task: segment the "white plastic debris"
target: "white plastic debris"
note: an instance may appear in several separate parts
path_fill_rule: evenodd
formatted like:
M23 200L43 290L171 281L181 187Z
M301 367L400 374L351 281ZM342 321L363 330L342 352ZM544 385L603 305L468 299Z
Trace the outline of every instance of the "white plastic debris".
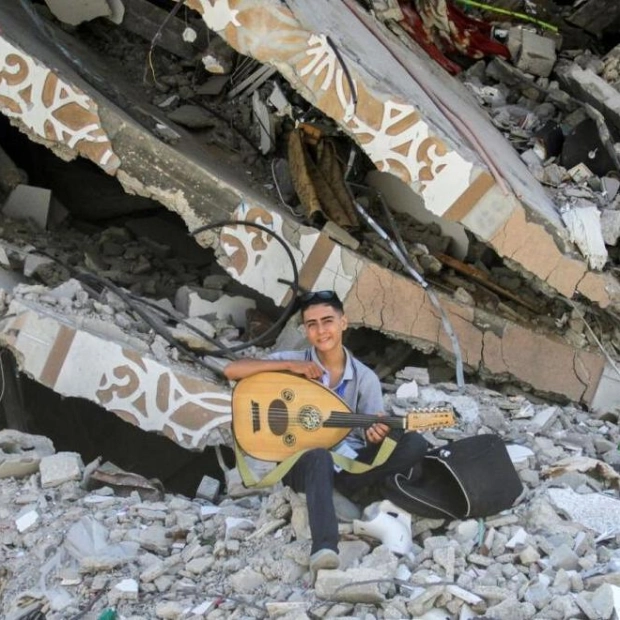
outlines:
M411 515L387 500L369 505L364 511L364 520L353 520L353 529L355 534L368 536L380 540L391 552L399 554L407 554L411 552L413 547L411 525Z
M182 35L183 40L188 43L192 43L196 41L197 35L196 30L190 27L186 27L183 32Z
M607 261L608 255L602 233L599 208L593 207L580 207L567 210L562 213L562 218L567 227L572 241L576 244L580 251L587 260L592 269L602 269Z
M397 398L410 399L414 399L418 398L419 393L418 384L414 381L410 381L410 382L402 384L398 388L396 392Z

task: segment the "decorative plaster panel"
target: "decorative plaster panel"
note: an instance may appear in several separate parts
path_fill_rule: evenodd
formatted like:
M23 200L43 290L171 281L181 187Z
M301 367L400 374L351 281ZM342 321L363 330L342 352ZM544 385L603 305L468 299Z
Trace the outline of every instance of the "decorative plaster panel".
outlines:
M0 111L11 118L20 120L24 126L46 141L59 143L90 159L112 175L121 162L113 151L111 143L101 124L96 105L92 99L75 87L63 81L47 67L14 46L5 39L0 38Z
M201 13L208 27L220 33L240 52L275 65L313 104L342 125L359 143L380 171L394 173L424 198L426 208L440 217L468 190L474 166L435 135L413 106L401 100L391 99L368 90L353 67L349 68L354 94L333 48L325 35L312 33L301 26L291 11L279 3L258 3L248 0L185 0L186 4Z
M0 341L11 349L18 359L21 371L63 396L84 398L96 403L145 431L162 433L186 449L201 450L206 446L230 442L231 394L219 385L171 368L122 345L60 322L55 317L14 302L7 313L12 317L4 321L0 331Z
M292 253L299 272L300 285L307 289L334 289L343 300L351 288L361 260L346 260L347 251L332 241L324 234L310 227L301 226L294 232L297 236L296 243L289 243L283 218L277 213L243 203L234 211L234 219L260 224L272 230L285 241ZM221 247L228 260L224 267L239 281L251 287L274 300L276 304L284 304L290 289L289 285L278 282L278 278L290 282L294 279L290 258L281 245L272 235L253 227L239 225L223 227L220 236Z

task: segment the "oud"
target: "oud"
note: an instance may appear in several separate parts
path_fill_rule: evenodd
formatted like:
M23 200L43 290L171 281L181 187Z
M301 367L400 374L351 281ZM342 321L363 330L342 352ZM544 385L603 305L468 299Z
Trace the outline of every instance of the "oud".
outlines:
M353 427L366 428L378 422L407 431L424 431L455 425L455 416L451 407L417 408L404 416L377 416L353 413L345 402L333 392L318 382L284 372L271 371L258 373L239 381L233 390L232 399L232 429L237 443L245 453L259 460L278 462L301 450L317 448L331 448L343 440Z

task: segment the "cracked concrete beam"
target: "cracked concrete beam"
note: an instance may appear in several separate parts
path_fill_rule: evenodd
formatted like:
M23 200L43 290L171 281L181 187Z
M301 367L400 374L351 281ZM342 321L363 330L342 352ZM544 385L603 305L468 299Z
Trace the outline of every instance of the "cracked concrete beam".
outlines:
M67 157L86 156L122 182L127 190L153 197L181 215L190 228L226 213L241 202L237 217L269 225L290 241L303 287L337 289L358 324L384 330L425 350L437 350L450 359L450 346L434 313L417 284L375 266L316 231L289 221L232 171L210 159L180 132L181 142L174 146L155 139L151 130L159 116L141 109L135 120L78 77L55 50L34 39L17 5L4 3L0 8L4 29L0 39L0 110L34 138ZM378 97L362 79L358 83L358 105L352 108L349 91L324 39L306 30L281 4L257 2L250 6L231 0L199 4L209 24L243 49L276 64L299 89L339 119L343 127L361 142L378 166L406 179L435 213L464 222L481 237L492 239L500 228L497 244L506 247L522 262L532 259L529 253L544 244L545 266L533 260L526 264L550 284L571 293L571 287L603 305L611 304L616 291L602 276L580 269L581 262L566 258L552 246L557 242L544 217L530 218L514 196L503 197L496 182L467 149L458 153L452 145L453 136L442 137L408 102L390 100L387 92ZM599 385L603 364L601 357L576 351L567 343L555 344L559 361L550 376L542 367L549 336L538 334L496 318L481 322L480 315L446 300L468 366L483 373L504 373L543 392L567 394L588 404ZM282 305L290 289L277 278L292 279L286 253L266 234L240 226L224 229L219 236L221 258L232 275ZM522 350L526 345L541 353L536 359L523 361ZM32 367L27 372L41 381L40 368ZM105 352L104 341L89 344ZM279 46L275 58L269 48L272 42ZM402 310L418 308L415 318ZM528 234L539 242L528 246Z
M605 358L598 352L581 351L557 336L543 334L500 318L487 316L468 307L461 306L444 297L442 303L458 338L465 366L485 377L519 382L539 391L590 405L605 367ZM410 280L368 262L364 267L345 300L345 307L351 326L363 326L377 329L390 336L409 341L421 350L438 352L446 359L454 361L450 340L441 325L440 317L432 304L423 302L426 294L422 288ZM378 297L382 303L374 302Z
M315 290L329 288L335 289L343 300L351 327L366 327L380 331L391 337L411 343L413 347L427 353L437 353L453 363L455 359L450 340L444 330L437 310L429 301L425 292L415 281L384 268L340 246L314 228L298 226L293 230L284 219L264 210L244 204L235 214L237 218L267 224L278 234L289 241L304 286ZM484 311L461 305L441 293L437 294L457 336L466 369L493 380L518 382L540 392L590 405L599 389L606 361L601 352L580 350L559 335L535 331ZM242 227L227 227L221 231L218 261L236 279L268 296L281 305L287 298L289 287L277 281L279 277L290 281L292 269L285 252L277 242L266 234ZM617 396L601 398L607 407L620 402L620 391Z
M97 332L106 328L104 322L82 318L72 322L65 314L61 317L35 304L12 302L0 329L0 344L10 350L16 358L21 372L63 396L83 398L93 402L143 430L162 434L181 446L191 450L203 450L207 445L230 444L231 392L214 381L205 379L204 372L194 375L183 369L168 366L141 353L126 342L113 341L108 334Z
M435 215L459 222L519 270L538 279L541 290L551 289L571 299L578 292L603 308L620 309L620 283L610 274L589 272L586 280L587 264L570 243L554 205L509 144L493 126L458 81L438 70L425 56L403 46L387 30L364 14L354 3L319 0L313 3L291 0L285 5L266 0L249 3L238 0L184 0L186 5L197 10L208 25L238 51L275 66L305 98L329 116L364 149L378 169L398 176L424 199L425 207ZM332 45L336 46L354 85L354 93ZM497 173L496 162L501 162L501 178Z

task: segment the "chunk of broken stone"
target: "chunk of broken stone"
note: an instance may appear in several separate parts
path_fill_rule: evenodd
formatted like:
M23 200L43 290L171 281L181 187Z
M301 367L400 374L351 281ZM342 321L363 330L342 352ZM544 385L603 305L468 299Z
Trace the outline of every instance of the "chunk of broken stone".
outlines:
M541 36L529 29L518 27L514 27L509 30L508 41L508 46L512 57L516 67L522 71L538 76L545 77L549 76L554 66L557 59L555 48L555 42L549 38Z
M25 508L19 515L16 519L15 524L17 529L21 534L32 528L39 522L40 516L38 512L33 508Z
M42 458L53 455L55 451L52 441L44 436L33 435L10 429L0 430L0 478L27 476L37 472Z
M346 571L338 570L319 570L315 585L315 591L318 598L341 602L379 604L384 601L387 588L385 581L385 573L381 570L365 568L353 568Z
M205 499L212 502L216 499L220 490L221 485L220 481L211 477L204 475L196 491L196 497L201 499Z
M591 493L583 494L577 493L571 489L559 488L550 488L547 492L551 501L557 509L570 518L574 522L579 523L599 534L620 533L620 500L598 493Z
M44 488L54 487L68 481L77 480L81 479L84 466L81 456L77 453L73 452L61 452L53 455L44 457L40 463L41 485Z
M138 583L135 579L125 578L115 584L108 594L108 602L112 605L116 605L121 601L133 601L138 600Z
M620 238L620 211L611 209L604 209L601 213L601 218L600 222L602 234L605 244L611 246L615 246Z

